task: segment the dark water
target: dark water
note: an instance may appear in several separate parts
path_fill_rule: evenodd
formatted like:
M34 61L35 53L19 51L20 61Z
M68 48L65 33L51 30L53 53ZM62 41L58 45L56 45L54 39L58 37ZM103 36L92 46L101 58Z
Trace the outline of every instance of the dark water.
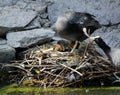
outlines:
M104 87L98 88L53 88L47 89L49 88L43 89L37 88L31 87L33 88L29 87L31 88L27 87L16 87L18 88L9 86L7 87L6 87L2 89L0 89L0 95L120 95L120 87L108 87L102 88Z
M65 91L56 91L44 92L40 92L40 95L120 95L120 90L87 90L87 89L82 91L80 90L74 90L74 89L70 91L63 90Z

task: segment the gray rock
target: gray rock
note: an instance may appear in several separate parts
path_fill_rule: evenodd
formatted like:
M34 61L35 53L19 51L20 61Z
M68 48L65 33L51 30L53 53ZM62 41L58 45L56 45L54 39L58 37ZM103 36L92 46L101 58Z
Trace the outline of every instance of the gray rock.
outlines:
M43 19L47 19L48 15L48 13L44 13L39 16Z
M87 12L96 16L96 19L102 24L108 24L109 22L114 23L120 22L120 0L52 0L50 1L54 1L54 5L53 3L52 5L48 7L49 19L50 19L52 23L56 21L56 19L58 16L59 15L64 12L68 11L72 11Z
M41 26L45 28L50 27L51 24L49 20L47 19L40 19L40 22Z
M20 8L12 6L10 6L8 7L0 8L0 26L13 27L22 27L26 25L32 20L36 17L36 12L29 10L30 11L22 10Z
M37 2L33 2L28 4L27 2L27 6L24 8L27 10L32 10L37 11L41 13L45 12L46 8L46 6L41 3Z
M0 62L8 62L14 59L15 57L15 51L16 53L15 49L7 45L0 45Z
M19 0L0 0L0 7L9 6L16 4L16 2Z
M25 26L25 29L34 28L36 27L41 28L40 19L41 19L38 15L34 20L30 21L32 22L28 24L26 28Z
M54 35L54 32L53 31L49 29L45 29L41 28L42 29L37 29L25 31L17 32L12 32L7 34L7 43L11 46L16 48L19 47L26 47L30 46L34 44L42 43L51 39L51 37L55 36Z
M17 3L15 5L19 7L21 9L25 9L27 7L27 3L20 0L17 0Z
M40 1L32 0L27 0L29 1L23 0L25 1L21 0L18 0L16 4L14 5L17 6L22 9L27 10L32 10L36 11L40 13L44 13L46 10L47 4L45 4L45 0L38 0Z
M0 38L0 45L4 45L8 43L7 42L5 39Z
M114 48L117 47L115 48L120 48L120 30L118 29L114 29L111 27L107 28L103 28L99 29L96 31L95 32L93 35L90 36L97 36L97 35L101 36L104 40L110 47Z
M117 28L120 29L120 23Z
M95 31L96 32L91 35L92 36L101 36L102 39L112 48L120 48L120 29L118 29L113 27L105 28L107 27L102 27L102 28ZM103 55L104 55L103 51L101 49L100 50L98 46L97 51L99 52Z

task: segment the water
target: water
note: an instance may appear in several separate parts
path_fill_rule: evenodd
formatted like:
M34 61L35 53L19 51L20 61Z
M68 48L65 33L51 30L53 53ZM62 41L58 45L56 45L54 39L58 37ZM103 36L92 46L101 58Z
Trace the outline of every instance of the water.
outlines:
M11 86L7 86L0 89L0 95L120 95L120 87L107 87L91 88L49 88L43 89L36 87L19 87Z
M40 92L40 95L120 95L120 90L102 90L104 89L100 90L91 90L87 89L82 91L78 89L79 90L73 90L75 89L71 90L67 91L68 90L60 91L56 91L44 92Z

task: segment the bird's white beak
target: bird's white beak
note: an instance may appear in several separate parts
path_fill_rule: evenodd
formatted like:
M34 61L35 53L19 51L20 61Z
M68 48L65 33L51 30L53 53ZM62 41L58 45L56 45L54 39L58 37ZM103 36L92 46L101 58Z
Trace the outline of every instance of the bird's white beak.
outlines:
M101 36L96 36L94 37L89 37L89 42L92 43L93 43L93 42L95 39L100 37Z
M88 33L87 34L87 30L88 29L84 28L83 29L84 34L88 37L90 37Z

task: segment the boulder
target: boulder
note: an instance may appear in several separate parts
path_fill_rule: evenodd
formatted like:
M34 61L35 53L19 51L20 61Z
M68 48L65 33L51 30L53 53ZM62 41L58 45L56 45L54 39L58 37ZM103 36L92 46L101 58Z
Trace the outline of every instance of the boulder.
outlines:
M14 59L15 59L15 51L16 53L15 49L7 45L0 45L0 62L8 62Z
M52 30L48 29L40 28L42 29L36 29L24 31L18 32L14 32L8 33L6 39L7 37L7 44L9 44L11 46L16 48L21 47L22 48L30 46L35 44L39 44L50 40L54 35L54 32Z
M120 48L120 30L116 28L110 27L109 28L103 27L103 28L96 30L94 34L90 36L97 36L98 35L102 37L103 39L110 47L115 48Z
M52 0L50 1L55 1L53 2L55 3L50 6L48 6L49 19L50 19L53 24L56 20L58 16L59 15L64 12L69 11L74 11L85 12L95 15L97 20L102 24L107 24L111 23L113 24L119 22L120 22L120 0Z
M118 24L118 28L116 25L116 27L112 27L106 28L108 27L103 27L95 31L91 36L101 36L102 39L112 48L120 48L120 29ZM99 52L103 55L105 54L103 52L98 46L97 51Z
M36 12L31 10L26 11L28 10L22 10L18 7L10 6L7 7L5 7L1 8L0 6L0 26L11 27L23 27L29 24L36 16Z
M16 4L16 2L19 0L0 0L0 7L9 6Z
M17 0L17 3L13 6L17 6L22 9L27 10L32 10L36 11L40 13L44 13L46 10L47 6L51 4L52 2L49 0ZM15 0L13 0L13 1L14 1Z
M8 43L7 42L5 39L0 38L0 45L4 45Z

